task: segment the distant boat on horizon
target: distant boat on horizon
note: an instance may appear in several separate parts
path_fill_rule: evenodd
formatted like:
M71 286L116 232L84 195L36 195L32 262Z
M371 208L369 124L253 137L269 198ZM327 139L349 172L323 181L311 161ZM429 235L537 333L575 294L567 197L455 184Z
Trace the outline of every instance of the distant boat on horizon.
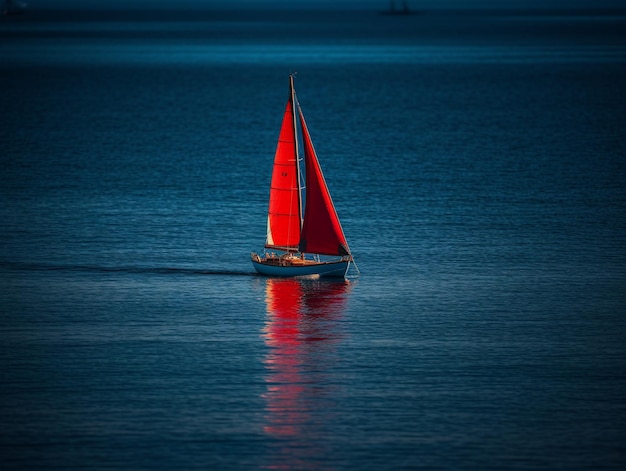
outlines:
M270 190L265 248L277 251L282 253L266 252L262 255L251 253L252 263L256 271L263 275L285 277L346 277L351 263L356 267L328 189L295 92L293 75L289 75L289 95L284 114L275 155ZM301 135L304 153L305 185L302 184L301 174L299 134ZM298 121L300 125L300 133L297 126Z
M390 3L389 9L381 12L381 14L386 15L411 15L412 11L410 9L407 1L402 1L402 8L397 8L395 0L391 0Z
M10 16L19 15L24 13L28 5L26 3L13 0L4 0L2 7L2 15L6 16Z

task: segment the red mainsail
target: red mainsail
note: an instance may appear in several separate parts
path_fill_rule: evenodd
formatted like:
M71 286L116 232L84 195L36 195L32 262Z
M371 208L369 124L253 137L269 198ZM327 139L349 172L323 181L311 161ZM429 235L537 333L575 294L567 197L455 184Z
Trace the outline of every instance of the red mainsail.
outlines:
M314 253L328 255L350 255L349 249L315 152L301 109L299 115L302 131L306 170L306 202L305 213L299 247L300 252Z
M267 234L266 247L290 251L297 251L300 239L301 225L301 212L299 180L297 159L298 159L295 127L293 83L286 107L274 160L273 172L271 181L267 227Z

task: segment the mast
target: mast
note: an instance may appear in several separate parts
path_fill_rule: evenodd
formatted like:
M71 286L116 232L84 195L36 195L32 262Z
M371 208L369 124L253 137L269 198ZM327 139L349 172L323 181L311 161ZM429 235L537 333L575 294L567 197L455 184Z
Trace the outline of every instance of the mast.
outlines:
M294 82L295 73L289 75L290 83L290 98L292 105L292 112L294 135L294 141L296 165L296 176L298 188L298 209L300 228L302 228L303 222L303 210L301 176L299 151L298 134L297 129L296 106L299 111L299 103L297 103Z

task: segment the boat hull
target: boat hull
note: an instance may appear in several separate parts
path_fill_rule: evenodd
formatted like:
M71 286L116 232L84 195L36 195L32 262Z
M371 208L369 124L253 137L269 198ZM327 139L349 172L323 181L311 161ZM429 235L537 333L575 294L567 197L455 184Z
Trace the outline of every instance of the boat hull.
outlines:
M269 264L253 260L252 263L255 269L259 274L267 276L284 277L303 277L307 276L334 277L345 277L350 261L325 262L313 263L300 266L295 266L291 265L285 266L280 266L273 264Z

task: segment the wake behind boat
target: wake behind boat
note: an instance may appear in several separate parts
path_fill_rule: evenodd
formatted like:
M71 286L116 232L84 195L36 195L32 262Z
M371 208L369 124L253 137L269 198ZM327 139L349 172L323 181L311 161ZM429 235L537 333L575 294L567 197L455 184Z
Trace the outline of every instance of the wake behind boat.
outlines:
M319 164L294 87L294 76L290 75L290 88L275 155L270 191L265 248L280 252L252 253L252 263L258 273L271 276L320 276L345 277L351 264L356 267ZM302 184L298 121L304 150L305 185Z

